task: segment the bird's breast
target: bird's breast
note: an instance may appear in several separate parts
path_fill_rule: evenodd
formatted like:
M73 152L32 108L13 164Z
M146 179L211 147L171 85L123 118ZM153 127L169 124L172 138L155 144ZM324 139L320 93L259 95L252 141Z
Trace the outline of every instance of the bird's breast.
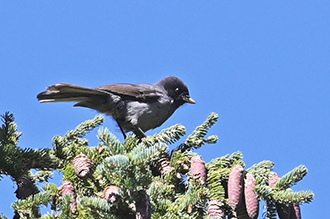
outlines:
M129 102L127 105L127 121L131 121L130 122L133 126L137 126L141 128L143 131L147 131L154 128L158 127L164 123L174 112L177 109L172 105L170 100L165 100L161 101L157 101L150 103L141 102L135 101Z

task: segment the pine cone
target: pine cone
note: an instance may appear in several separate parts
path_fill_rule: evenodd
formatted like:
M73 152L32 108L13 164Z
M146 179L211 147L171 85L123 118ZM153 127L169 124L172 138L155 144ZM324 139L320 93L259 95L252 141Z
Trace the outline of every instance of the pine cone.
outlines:
M295 214L295 210L293 205L286 205L279 203L275 203L279 218L282 219L296 219ZM276 184L280 179L280 178L277 173L275 173L270 177L269 182L269 186L272 188L274 188ZM300 213L300 208L298 205L299 209L299 215Z
M191 172L194 178L199 179L202 185L204 185L206 181L206 172L205 163L203 159L199 156L196 156L191 159Z
M76 194L74 186L72 182L67 180L58 188L62 193L62 197L66 195L69 195L73 197L73 202L71 204L71 211L74 215L77 211L77 205L76 198Z
M250 218L255 219L258 217L259 209L259 201L256 196L254 192L255 186L255 180L252 174L247 173L246 178L244 184L245 188L244 192L245 196L245 200L246 208L248 215Z
M82 154L77 155L72 162L73 166L74 166L74 170L77 176L83 179L87 178L91 173L91 170L93 166L93 164L92 160L89 159L85 154L81 153Z
M301 219L301 215L300 208L299 204L294 204L286 205L278 203L276 203L276 207L278 214L279 218L282 219Z
M277 173L274 172L270 177L269 179L269 183L268 183L271 188L274 188L276 184L280 178Z
M111 203L114 203L118 201L120 197L120 189L116 186L112 186L114 185L107 187L104 191L104 193L105 199Z
M300 205L298 204L294 204L293 207L293 211L291 211L290 219L301 219L301 214Z
M284 205L285 204L275 203L276 204L276 208L278 213L279 218L282 219L290 219L290 213L291 211L290 206Z
M242 203L243 191L243 174L244 168L239 164L235 164L237 165L234 165L229 175L228 184L228 191L229 205L234 209L232 210L236 210L238 206Z
M208 203L208 209L207 207L208 213L208 215L216 219L225 219L225 214L224 203L218 200L213 200Z
M162 176L166 176L167 175L171 172L175 170L171 165L170 163L170 159L168 154L164 154L162 158L159 159L156 165L156 167L161 174Z
M151 219L151 205L149 195L144 190L140 190L139 192L138 190L138 196L136 202L136 219Z

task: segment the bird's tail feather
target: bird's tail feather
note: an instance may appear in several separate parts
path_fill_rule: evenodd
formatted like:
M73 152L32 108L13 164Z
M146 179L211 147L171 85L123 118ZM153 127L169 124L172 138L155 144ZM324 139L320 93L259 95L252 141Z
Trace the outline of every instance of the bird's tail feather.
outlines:
M41 93L37 95L38 100L42 103L53 102L81 102L90 101L94 99L92 98L99 97L103 97L110 94L105 91L101 90L97 90L80 86L69 84L64 83L60 83L58 84L47 87L47 91Z

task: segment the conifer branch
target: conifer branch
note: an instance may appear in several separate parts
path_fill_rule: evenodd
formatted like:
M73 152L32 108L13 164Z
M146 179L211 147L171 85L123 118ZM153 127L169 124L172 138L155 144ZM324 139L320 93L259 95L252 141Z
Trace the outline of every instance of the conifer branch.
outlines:
M177 150L172 150L172 155L171 153L170 160L171 166L173 166L176 170L178 173L185 174L189 171L190 166L191 162L191 158L197 155L196 153L189 151L181 152Z
M75 139L84 137L86 134L95 128L103 123L105 118L101 115L97 115L91 120L87 120L84 122L80 124L73 130L72 130L65 134L64 138L68 140L73 140Z
M61 164L62 166L71 161L74 157L80 153L85 151L88 144L88 143L87 139L82 139L88 132L100 125L104 122L104 117L100 115L96 115L93 120L88 120L82 123L75 128L75 129L68 132L63 136L55 136L53 139L53 143L55 156L61 159Z
M112 209L111 209L112 207L108 202L107 200L98 198L99 197L82 197L79 203L79 205L83 211L90 211L95 213L100 212L105 212L110 213Z
M130 164L130 160L127 156L119 154L105 158L104 162L104 166L105 165L112 169L116 168L120 168L128 166Z
M123 147L124 145L125 150L127 153L131 151L139 142L140 140L134 135L127 135L126 139L125 139L124 143Z
M308 203L312 201L314 197L314 196L313 192L309 191L304 191L294 192L290 189L283 191L276 191L273 195L274 200L278 203L284 204L287 205L294 203Z
M186 128L182 125L177 125L179 124L169 127L171 128L163 129L160 133L153 135L155 136L147 136L147 137L142 139L142 142L149 146L154 144L157 142L162 142L168 144L172 144L179 140L181 137L182 136L186 134Z
M22 149L17 146L19 137L22 133L17 132L17 126L14 120L14 115L8 112L1 116L3 124L0 129L0 154L3 156L0 156L0 174L4 174L11 175L14 179L18 179L22 174L27 172L31 169L51 170L57 166L56 160L52 157L49 149L32 149L30 148Z
M230 169L228 168L221 168L223 169L213 170L209 170L207 179L209 184L208 183L209 192L209 196L211 200L217 200L224 201L225 197L225 190L222 184L224 178L228 178L229 172L230 174Z
M164 143L159 142L150 147L145 147L145 144L141 143L136 146L130 153L130 155L133 164L138 165L142 163L146 163L147 161L151 161L157 157L159 155L164 152L168 150L168 145Z
M303 165L300 165L289 172L285 175L276 183L275 188L275 189L280 190L284 190L288 188L290 188L296 183L303 179L307 174L308 173L308 169Z
M51 171L39 171L37 172L32 176L32 180L37 183L44 182L46 181L47 183L49 179L52 178L53 172Z
M269 186L261 184L257 184L254 191L255 191L255 193L259 196L257 197L261 198L266 201L272 201L273 199L273 191Z
M259 184L266 185L268 182L269 176L274 166L274 163L270 161L264 160L266 161L262 161L257 164L255 164L246 170L248 172L255 176L258 183Z
M6 145L16 145L18 142L18 138L20 137L22 133L17 132L17 126L15 122L14 124L14 116L13 114L9 112L5 112L5 114L0 116L3 118L1 120L3 124L0 129L0 147L4 147Z
M106 128L100 128L98 132L98 136L97 136L101 142L100 143L99 145L102 147L103 146L109 149L110 155L112 155L121 154L125 152L125 148L124 146L117 137Z
M53 211L50 213L48 212L47 214L42 216L40 219L58 219L62 216L58 213L56 215Z
M273 201L266 201L267 212L266 213L265 219L277 219L276 208L275 202Z
M246 170L249 172L254 175L255 174L262 174L267 173L273 169L274 165L274 163L270 161L267 160L263 161L262 161L256 164L255 164Z
M218 137L216 136L210 136L209 138L205 139L203 138L207 135L208 129L209 129L215 124L219 117L217 113L211 113L203 124L199 126L194 130L192 134L190 134L184 143L180 145L177 149L183 152L187 150L195 149L199 148L206 143L210 143L214 144L218 141Z
M206 190L205 188L199 186L199 182L198 181L194 179L190 179L188 183L187 184L188 188L184 195L180 195L178 196L169 211L180 212L185 210L189 210L187 208L190 206L195 205L199 206L199 202L202 206L203 200L205 198Z
M22 218L32 218L30 217L34 218L36 213L34 209L38 208L41 205L45 205L46 207L50 201L51 203L52 198L49 194L45 193L39 193L32 196L30 196L25 199L19 199L12 204L12 208L16 210Z
M300 203L307 203L313 201L314 195L311 191L294 192L289 188L303 178L307 173L307 168L302 165L291 171L280 179L272 170L275 165L270 161L263 161L245 170L242 152L237 152L217 158L206 164L197 153L191 151L207 143L215 143L218 139L217 135L206 137L208 130L218 119L218 114L212 113L203 124L195 129L185 142L170 152L168 144L176 143L186 132L184 125L176 125L162 131L158 134L138 140L134 135L128 135L123 144L107 128L100 128L98 136L100 142L98 146L88 147L88 141L83 138L89 131L102 123L104 118L99 116L83 123L63 136L56 136L53 141L54 151L47 149L21 149L17 147L19 135L13 116L8 113L2 118L4 123L0 129L0 153L5 155L0 158L0 174L11 171L16 174L14 178L18 183L20 196L27 199L17 201L12 205L21 218L28 217L32 218L38 216L40 206L50 204L53 211L41 217L45 219L72 218L97 219L120 218L134 219L141 218L166 219L170 218L177 219L185 218L189 219L204 218L246 217L255 218L258 213L256 207L260 198L267 202L267 218L272 219L276 218L275 207L288 205L293 207ZM34 183L47 181L53 172L47 171L40 171L33 175L29 173L31 168L46 170L59 169L65 174L63 180L68 180L60 187L47 183L40 193ZM233 205L233 184L233 180L229 180L233 166L239 166L240 170L236 173L240 188L237 193L240 197L240 206ZM3 158L10 157L9 161Z
M0 215L0 219L8 219L2 212Z
M212 160L207 164L207 168L211 170L218 170L218 168L231 168L233 165L242 160L243 156L242 152L238 151L239 152L234 152L233 154L229 155L228 154L226 155Z

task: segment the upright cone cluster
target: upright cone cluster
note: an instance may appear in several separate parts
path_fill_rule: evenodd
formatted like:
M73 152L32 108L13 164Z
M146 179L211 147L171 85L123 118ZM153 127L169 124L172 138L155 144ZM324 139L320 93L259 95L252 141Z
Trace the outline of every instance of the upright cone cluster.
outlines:
M88 158L85 154L81 153L82 154L77 155L72 162L73 166L74 166L74 170L77 176L83 179L87 178L91 173L91 170L93 166L93 161Z
M235 214L238 219L244 219L246 218L251 219L255 219L258 217L259 207L259 201L256 196L254 192L255 184L255 179L251 174L247 173L245 177L244 173L244 169L241 164L237 164L233 166L233 167L229 175L228 184L228 192L229 204L232 208Z
M62 197L66 196L64 195L68 195L72 196L73 200L73 202L71 204L71 212L75 214L77 211L77 209L76 194L74 186L72 182L67 180L58 188L62 193Z

